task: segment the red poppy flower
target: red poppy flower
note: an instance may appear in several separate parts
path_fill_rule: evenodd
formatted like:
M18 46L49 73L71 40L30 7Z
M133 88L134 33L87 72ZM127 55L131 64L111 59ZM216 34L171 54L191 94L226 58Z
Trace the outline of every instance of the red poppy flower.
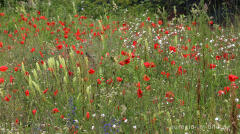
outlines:
M44 95L48 90L48 88L44 90L43 93Z
M14 70L16 73L18 71L18 67L15 67Z
M142 97L142 90L140 88L137 90L138 98L140 98Z
M169 78L170 74L171 73L166 73L167 78Z
M145 62L144 64L146 68L149 68L150 67L150 63L149 62Z
M1 66L0 69L1 72L4 72L9 69L8 68L7 66Z
M162 19L161 21L160 19L158 22L159 25L162 25L163 23Z
M169 92L166 92L165 98L166 98L168 102L173 102L174 100L174 96L175 96L171 91L167 91Z
M4 47L3 46L3 42L0 42L0 48Z
M166 75L166 72L161 72L162 75Z
M101 80L99 79L97 79L97 83L100 84L101 84Z
M221 58L221 56L216 56L216 60L220 60Z
M186 58L191 54L183 54L183 57Z
M35 48L32 48L30 51L32 54L35 50Z
M63 46L64 45L58 45L55 47L59 50L61 50Z
M225 94L225 91L221 90L218 91L218 96L221 96Z
M145 81L149 81L150 79L150 77L146 75L144 75L143 80Z
M233 89L237 89L239 87L235 84L237 83L232 82L234 83L231 83L231 88Z
M55 97L58 93L58 89L56 89L55 93L54 91L54 95Z
M147 20L150 21L150 17L147 17Z
M216 65L215 64L211 64L209 65L210 69L212 69L216 68Z
M54 69L49 67L48 70L49 71L53 72Z
M25 92L25 95L28 96L29 96L29 92L28 88Z
M140 26L138 27L140 28L144 27L144 22L141 22Z
M10 99L12 97L9 93L8 96Z
M73 74L74 73L70 71L68 72L69 76L72 76Z
M231 87L224 87L224 92L229 92L230 88Z
M113 79L111 78L105 82L108 84L111 84L113 81Z
M127 53L126 52L122 50L121 53L121 55L125 56Z
M125 62L124 61L120 61L119 63L121 66L125 65Z
M11 74L10 76L10 80L9 78L10 83L13 83L14 78Z
M35 115L37 111L35 108L33 111L32 109L32 114Z
M5 96L4 99L6 101L10 101L9 97L7 96Z
M88 74L94 74L95 72L95 70L91 68L88 72L90 73Z
M90 113L88 111L86 114L86 118L89 119L90 117Z
M15 123L18 124L19 123L19 119L17 118L16 117Z
M192 25L196 25L196 21L194 21L193 20Z
M178 74L182 75L182 66L179 66L178 69Z
M29 72L26 71L25 74L27 76L29 76Z
M159 48L159 44L157 43L155 44L154 45L154 49L155 49Z
M131 44L135 47L137 43L137 41L133 41L133 44Z
M80 51L78 50L75 51L77 52L75 53L80 54Z
M165 97L169 97L168 98L176 96L170 91L169 91L167 92L166 93Z
M156 25L155 23L151 23L151 24L153 28L157 26Z
M39 55L40 54L42 58L44 57L41 51L39 51Z
M139 89L140 87L140 83L139 81L136 85Z
M40 19L44 20L48 20L47 19L45 16L40 16Z
M213 21L212 20L208 22L210 23L208 24L213 25Z
M176 52L176 48L174 46L170 46L169 49L171 51Z
M179 101L181 106L185 105L184 104L184 101L180 99Z
M230 74L229 76L229 80L232 82L233 82L238 79L240 78L234 75Z
M117 77L117 81L120 82L123 80L121 77Z
M237 104L236 106L239 110L240 108L240 104Z
M20 41L20 44L24 44L24 41Z
M128 58L124 60L124 64L129 64L130 62L130 58Z
M150 64L152 69L153 68L157 66L153 63L155 62L151 62Z
M148 85L146 88L146 90L151 90L151 85Z
M58 113L60 111L56 108L55 108L51 111L54 113Z
M135 56L135 54L133 53L131 53L131 58L134 58Z

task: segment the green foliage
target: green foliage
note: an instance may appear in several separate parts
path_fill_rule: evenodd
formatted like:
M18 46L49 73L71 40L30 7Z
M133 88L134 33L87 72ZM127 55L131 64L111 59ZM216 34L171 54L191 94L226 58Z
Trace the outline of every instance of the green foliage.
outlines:
M1 108L0 113L0 127L9 130L14 127L22 133L70 133L74 125L78 126L79 133L105 133L104 125L114 118L120 120L119 133L129 133L133 134L148 133L171 133L195 133L196 129L178 129L173 126L203 125L224 125L231 126L230 117L225 115L231 114L230 92L220 96L218 91L231 84L226 77L231 73L239 76L240 67L238 58L240 53L239 46L239 33L234 32L228 27L221 30L217 24L209 25L210 18L202 0L200 4L191 6L191 16L177 14L178 11L183 12L179 6L171 7L175 4L184 4L182 0L163 1L159 0L122 0L116 1L108 0L88 0L82 1L52 0L49 4L49 0L39 1L35 0L31 7L28 3L6 6L6 10L15 12L5 12L6 16L1 16L0 39L3 43L0 55L1 65L6 65L10 68L5 72L0 72L0 76L6 79L4 83L0 85ZM46 14L47 20L33 21L41 32L37 32L27 20L17 22L12 20L21 20L20 13L29 20ZM198 133L221 133L220 129L212 129L204 128ZM101 22L90 18L84 19L78 19L75 14L91 16L95 18L101 18ZM135 85L140 81L143 94L142 98L138 98L138 86ZM19 44L25 32L22 28L28 29L25 44ZM133 56L134 53L135 58L131 58L130 63L121 67L119 63ZM61 50L57 48L56 37L61 42L65 42ZM79 36L84 42L74 38L77 30L84 33ZM144 62L153 62L156 66L152 68L145 67ZM167 93L174 92L173 102L166 97ZM9 102L3 99L9 94L13 96ZM14 79L13 83L8 82L9 75L13 75ZM47 26L48 21L57 22L54 26ZM171 45L177 48L176 52L169 51ZM173 20L168 22L168 14L173 14ZM216 64L216 69L209 69L209 64ZM142 78L146 75L150 77L150 81L146 81ZM95 70L95 74L89 74L90 67ZM158 24L158 18L163 19L163 25ZM137 41L137 47L132 47L132 41ZM52 108L58 108L60 112L54 113ZM37 109L36 115L31 114L33 109ZM65 32L64 28L71 28L70 32ZM118 82L117 77L121 77L124 81ZM24 95L28 88L30 96ZM63 21L66 25L62 26L58 21ZM221 56L221 60L216 60L215 56ZM19 67L19 71L13 71L14 67ZM166 72L171 74L170 76L161 74ZM195 91L199 89L199 99ZM16 117L21 122L15 124ZM183 70L183 75L179 69L180 65ZM36 14L36 10L40 11L41 15ZM85 117L89 111L90 118ZM139 27L140 23L144 23L143 27ZM40 50L44 54L43 58L40 54ZM68 33L68 39L63 36ZM9 38L10 33L15 38ZM82 55L76 51L83 51ZM101 84L96 83L99 78ZM31 53L32 48L37 50ZM106 19L108 14L111 19ZM191 23L196 20L196 25ZM50 32L45 28L50 27ZM62 120L61 115L66 116ZM222 119L216 122L216 118ZM150 21L145 18L151 17ZM158 47L154 48L157 42ZM13 1L3 1L9 3ZM100 35L95 37L95 33ZM239 80L235 83L239 85ZM123 117L127 119L125 123ZM8 34L3 33L7 30ZM156 27L151 24L155 23ZM17 29L18 33L14 33Z
M68 16L68 14L77 13L82 15L86 15L94 18L98 18L107 14L110 15L114 15L118 16L124 14L133 15L145 13L147 10L151 13L158 13L158 10L164 8L168 14L168 19L175 17L174 10L174 5L177 11L177 15L182 14L189 15L194 3L195 4L199 5L201 0L80 0L82 1L76 0L70 0L72 1L66 0L0 0L0 6L5 8L9 10L15 11L16 8L24 6L26 10L38 9L38 10L46 12L45 14L52 17L57 14L61 16ZM213 16L215 21L219 23L229 23L233 21L236 14L239 14L239 10L240 2L237 0L228 1L224 0L202 0L205 6L208 10L208 15ZM128 12L125 12L127 8Z
M240 8L240 1L238 0L230 0L232 1L226 0L210 0L206 2L206 4L208 8L208 13L209 15L214 17L214 18L218 23L222 23L227 24L228 22L228 24L234 20L235 16L240 14L239 6Z
M42 0L44 1L38 1L36 2L37 6L36 5L37 9L38 10L42 12L45 12L47 16L52 17L56 16L56 14L62 17L67 16L69 15L67 14L73 14L74 12L74 8L73 8L75 0L74 2L74 0L70 2L71 1L65 0L61 0L61 2L58 0L50 0L52 1L46 0Z

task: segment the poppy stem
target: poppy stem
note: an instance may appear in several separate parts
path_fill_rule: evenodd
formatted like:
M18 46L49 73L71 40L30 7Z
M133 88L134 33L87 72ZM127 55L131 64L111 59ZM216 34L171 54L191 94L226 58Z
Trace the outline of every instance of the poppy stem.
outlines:
M237 120L238 111L236 109L236 103L235 98L236 100L236 95L235 88L233 87L231 87L231 99L232 107L230 115L230 119L232 131L233 134L237 134L238 130L238 118Z

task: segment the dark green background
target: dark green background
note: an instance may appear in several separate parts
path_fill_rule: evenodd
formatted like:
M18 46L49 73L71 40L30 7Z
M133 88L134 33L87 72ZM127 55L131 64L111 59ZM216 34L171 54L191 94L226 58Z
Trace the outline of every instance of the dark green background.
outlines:
M99 16L107 14L110 15L122 15L125 9L129 9L128 10L130 14L140 14L145 13L147 9L151 13L157 13L157 9L161 9L164 7L168 14L170 18L173 14L173 7L176 6L178 14L183 14L188 15L194 3L201 6L200 1L205 4L208 8L208 12L209 16L213 16L215 21L219 23L223 23L227 16L229 20L229 18L234 18L234 16L240 14L239 6L240 4L240 0L181 0L114 0L117 5L117 10L113 10L113 0L4 0L0 0L1 7L10 10L14 10L14 8L23 4L27 10L31 10L36 9L43 12L47 11L48 16L52 16L56 15L55 12L61 13L63 15L69 14L74 12L73 9L72 1L74 1L76 9L79 14L90 16L94 18L98 18ZM34 1L36 6L34 7L29 4L30 1ZM49 1L51 1L51 5L49 5Z

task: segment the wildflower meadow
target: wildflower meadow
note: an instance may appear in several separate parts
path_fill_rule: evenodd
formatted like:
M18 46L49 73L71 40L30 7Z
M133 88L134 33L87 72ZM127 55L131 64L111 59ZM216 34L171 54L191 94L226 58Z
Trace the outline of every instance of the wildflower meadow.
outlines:
M145 12L139 15L129 14L124 10L122 15L114 15L107 12L96 19L76 11L70 14L59 14L51 15L44 11L22 8L17 8L15 13L0 9L0 127L0 133L39 134L45 133L52 134L119 134L214 134L231 133L236 134L240 132L239 124L240 114L240 78L240 36L239 17L235 17L235 25L228 21L227 26L216 22L208 15L204 6L200 7L195 4L190 11L190 15L176 14L179 12L174 8L173 17L168 19L168 12L162 8L156 13Z

